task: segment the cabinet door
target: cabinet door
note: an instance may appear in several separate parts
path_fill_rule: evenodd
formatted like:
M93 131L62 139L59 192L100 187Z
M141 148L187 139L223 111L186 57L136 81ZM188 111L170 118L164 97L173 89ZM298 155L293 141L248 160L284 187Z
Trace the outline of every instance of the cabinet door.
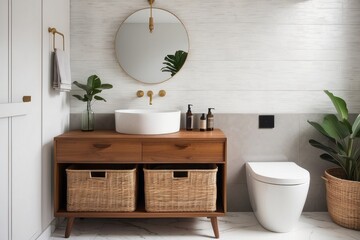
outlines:
M5 240L9 239L9 190L9 172L8 174L9 164L8 166L9 160L9 119L7 118L0 118L0 194L0 238ZM8 103L8 80L9 82L8 73L8 30L9 26L8 21L8 1L0 1L0 87L0 104Z
M0 118L0 175L0 214L0 239L8 240L9 221L8 216L9 216L8 212L9 208L9 190L8 185L9 187L8 176L9 178L8 171L8 166L9 168L8 161L9 158L8 153L8 118Z
M11 93L11 102L21 102L24 95L31 95L31 102L27 107L27 115L12 118L12 164L12 228L12 240L24 240L35 239L40 234L41 228L41 122L41 18L41 0L28 0L24 1L16 0L11 0L11 27L12 25L11 34L11 78L12 82Z

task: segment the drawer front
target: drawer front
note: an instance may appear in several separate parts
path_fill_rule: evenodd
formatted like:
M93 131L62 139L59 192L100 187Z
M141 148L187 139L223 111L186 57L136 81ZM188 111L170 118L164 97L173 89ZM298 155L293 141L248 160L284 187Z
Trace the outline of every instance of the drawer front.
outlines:
M225 142L197 142L186 141L182 142L177 142L155 143L143 143L143 162L189 162L191 163L196 162L220 162L225 161Z
M56 156L57 162L115 162L136 162L141 161L141 142L130 142L101 139L102 140L84 140L86 139L78 140L70 139L68 140L62 140L56 142Z

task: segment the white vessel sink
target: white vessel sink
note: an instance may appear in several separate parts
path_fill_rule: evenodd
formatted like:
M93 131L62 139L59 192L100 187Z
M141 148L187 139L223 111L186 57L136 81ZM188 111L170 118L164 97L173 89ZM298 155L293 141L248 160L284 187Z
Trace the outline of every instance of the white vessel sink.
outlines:
M181 114L180 110L158 110L136 109L124 109L122 110L115 110L115 121L116 131L120 133L129 134L166 134L171 133L178 132L180 128L180 118Z

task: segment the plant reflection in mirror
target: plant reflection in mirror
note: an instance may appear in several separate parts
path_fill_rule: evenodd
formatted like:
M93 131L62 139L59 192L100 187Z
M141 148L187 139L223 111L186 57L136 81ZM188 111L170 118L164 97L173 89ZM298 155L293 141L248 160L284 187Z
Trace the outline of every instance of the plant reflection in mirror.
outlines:
M165 62L162 63L167 66L161 68L161 71L164 72L170 72L173 77L182 67L186 60L187 56L188 53L184 51L180 50L177 50L174 55L170 54L168 55L164 58Z

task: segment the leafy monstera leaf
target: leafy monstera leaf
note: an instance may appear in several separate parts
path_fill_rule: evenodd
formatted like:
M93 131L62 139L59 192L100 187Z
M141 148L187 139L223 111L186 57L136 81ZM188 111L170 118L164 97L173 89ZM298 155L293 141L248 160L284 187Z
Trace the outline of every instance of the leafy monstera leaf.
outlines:
M177 50L174 55L169 54L164 58L165 62L162 63L167 66L161 68L161 71L164 72L170 72L171 74L171 76L173 76L181 69L185 62L187 57L187 52L181 50Z

